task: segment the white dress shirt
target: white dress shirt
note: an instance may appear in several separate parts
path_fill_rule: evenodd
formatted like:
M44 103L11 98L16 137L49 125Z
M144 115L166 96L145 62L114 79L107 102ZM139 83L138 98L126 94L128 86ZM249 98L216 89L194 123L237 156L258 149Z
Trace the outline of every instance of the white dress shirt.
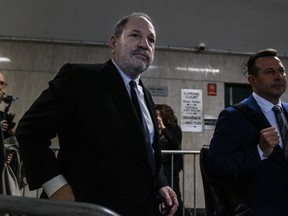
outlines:
M271 125L272 126L276 127L276 129L280 135L279 129L277 124L275 115L272 109L275 105L253 92L253 96L257 103L260 107L265 116ZM263 153L259 145L259 144L257 145L259 154L262 160L268 158L263 156ZM287 126L287 121L285 117L283 111L281 114L284 121ZM276 105L278 105L281 107L282 107L281 102L281 100L280 99ZM280 141L279 145L282 147L283 147L282 140L281 138Z

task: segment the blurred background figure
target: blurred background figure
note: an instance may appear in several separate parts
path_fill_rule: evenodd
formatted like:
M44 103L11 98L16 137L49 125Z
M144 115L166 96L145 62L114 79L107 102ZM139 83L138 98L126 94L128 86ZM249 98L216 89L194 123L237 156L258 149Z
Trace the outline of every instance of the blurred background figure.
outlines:
M15 135L16 124L17 123L13 122L14 114L9 113L10 106L15 99L11 96L5 96L4 90L7 85L4 78L4 76L0 71L0 103L4 103L7 104L4 111L0 111L1 135L0 137L1 141L0 140L1 156L0 154L1 160L0 159L1 166L0 166L2 173L0 179L0 194L9 195L14 195L21 196L21 190L25 185L25 179L22 167L22 162L20 158L18 144Z
M1 123L0 128L0 133L1 131L0 136L0 175L2 175L2 173L4 165L5 160L4 157L4 146L2 128L2 122L0 122ZM1 99L4 94L3 90L6 86L7 85L4 80L4 77L2 73L0 73L0 97ZM2 101L3 100L0 100L0 104Z
M0 111L1 127L3 135L3 139L5 139L15 135L16 124L17 123L13 122L14 114L9 113L9 109L13 101L13 97L11 96L6 96L4 90L7 86L8 85L5 81L4 75L0 72L0 103L5 102L7 105L4 110L5 111Z
M178 121L173 109L169 106L165 104L156 104L156 111L159 128L159 132L160 138L159 138L161 150L181 150L182 135L182 131L178 124ZM173 160L173 171L172 168L172 158L170 154L162 154L162 160L164 173L167 178L170 185L176 193L179 203L179 207L175 215L178 216L183 216L183 202L181 196L179 181L179 174L183 168L183 158L181 154L175 154ZM172 183L172 175L173 177L173 186ZM187 210L187 213L184 215L189 215Z

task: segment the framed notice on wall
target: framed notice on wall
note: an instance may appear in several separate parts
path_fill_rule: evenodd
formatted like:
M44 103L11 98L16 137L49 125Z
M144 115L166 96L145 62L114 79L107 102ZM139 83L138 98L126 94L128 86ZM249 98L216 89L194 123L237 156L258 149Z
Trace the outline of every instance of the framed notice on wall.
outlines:
M203 120L202 115L203 109L203 105L202 90L194 89L181 89L181 128L183 132L202 132L203 128Z

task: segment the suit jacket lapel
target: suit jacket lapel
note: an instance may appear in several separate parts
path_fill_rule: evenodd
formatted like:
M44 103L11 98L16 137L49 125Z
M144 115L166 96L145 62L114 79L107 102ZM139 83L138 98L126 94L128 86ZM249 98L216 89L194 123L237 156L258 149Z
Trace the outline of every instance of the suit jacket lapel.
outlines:
M158 140L156 140L158 136L155 135L159 132L158 129L158 124L156 114L155 106L153 101L149 92L144 86L141 80L140 79L139 84L142 86L144 94L145 101L151 117L154 127L155 131L154 138L154 142L156 141Z
M131 102L130 97L128 93L123 80L119 73L114 65L110 59L105 65L106 65L104 69L105 71L105 75L107 76L105 80L106 84L107 87L110 92L111 97L112 97L117 110L119 112L119 116L125 116L125 120L124 118L123 121L127 122L128 126L132 124L132 127L137 127L137 118L133 114L134 111ZM128 105L131 104L130 106ZM140 124L139 127L140 129Z
M138 141L143 139L140 138L144 136L141 127L134 112L133 106L123 80L119 73L114 65L110 59L106 64L106 65L103 69L107 77L104 79L106 83L107 89L109 92L109 94L112 98L113 103L121 121L121 124L125 124L125 130L127 130L130 135L131 139L135 139L139 145L139 149L141 150L141 142Z
M124 123L126 126L127 130L131 130L132 136L139 140L143 140L143 142L137 142L139 148L140 154L148 160L146 152L146 148L144 142L144 135L140 125L134 112L133 106L123 80L118 71L110 59L105 65L103 69L106 76L107 76L105 80L107 88L110 89L110 93L115 103L116 108L119 113L119 116L125 116ZM152 99L149 93L140 80L140 84L143 88L146 103L152 119L155 130L154 139L157 143L158 124L157 123L156 113L154 109L154 104ZM158 168L160 153L160 149L158 144L155 149L154 147L156 158L156 163ZM136 127L139 130L135 130Z
M252 113L257 117L261 125L263 125L262 129L263 128L271 127L271 125L265 116L260 107L257 103L253 96L251 94L251 96L244 100L243 102L247 104L250 109L252 109Z
M145 101L151 117L153 123L154 129L154 141L152 145L155 152L156 166L156 172L160 170L160 164L161 152L160 147L158 143L159 139L159 128L156 113L155 106L151 96L149 92L144 86L141 80L139 82L143 89Z
M288 104L283 102L282 103L282 107L284 108L283 111L284 109L284 114L287 122L288 120Z
M257 103L253 96L251 95L250 97L243 101L253 110L254 113L258 118L261 124L262 126L263 124L263 128L271 127L271 125L268 120L265 116L260 107ZM279 145L277 145L274 150L274 151L271 156L277 159L277 155L281 155L281 157L284 157L284 153L282 149ZM288 114L287 112L288 108L288 104L284 103L282 103L282 104L284 108L284 112L287 120Z

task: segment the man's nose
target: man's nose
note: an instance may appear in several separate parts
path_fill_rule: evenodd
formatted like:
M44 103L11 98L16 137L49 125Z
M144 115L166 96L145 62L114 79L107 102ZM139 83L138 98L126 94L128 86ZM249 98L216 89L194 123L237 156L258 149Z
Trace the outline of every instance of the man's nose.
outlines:
M275 73L275 78L278 79L282 79L286 77L286 73L284 71L284 73L279 71Z
M150 46L149 45L148 39L144 38L141 38L139 42L139 47L141 47L146 49Z

